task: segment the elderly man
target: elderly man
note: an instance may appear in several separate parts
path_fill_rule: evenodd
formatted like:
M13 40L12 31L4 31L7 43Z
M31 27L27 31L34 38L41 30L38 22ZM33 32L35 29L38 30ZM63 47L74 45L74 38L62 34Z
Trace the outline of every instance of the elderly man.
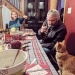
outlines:
M42 41L40 41L41 44L43 48L47 55L49 52L49 54L56 51L54 49L54 45L55 45L57 41L63 41L67 33L67 31L65 25L61 22L60 17L60 15L58 11L54 9L51 10L47 13L47 17L43 24L41 28L39 29L38 34L39 35L42 37Z

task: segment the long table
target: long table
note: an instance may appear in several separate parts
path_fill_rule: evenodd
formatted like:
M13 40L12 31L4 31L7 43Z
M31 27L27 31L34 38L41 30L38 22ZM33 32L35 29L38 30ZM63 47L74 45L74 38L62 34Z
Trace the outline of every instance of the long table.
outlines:
M34 72L41 71L41 73L42 73L43 70L43 72L46 71L46 74L42 74L40 75L58 75L57 71L55 69L51 63L43 49L38 40L36 36L28 36L24 38L26 39L25 40L29 42L30 43L27 43L28 48L27 46L27 48L29 49L25 50L28 55L26 65L25 63L26 67L25 65L26 69L36 57L36 60L27 70L27 75L30 75L28 74L33 75L31 74L30 73ZM34 66L39 66L43 69L41 69L38 67L38 69L33 70L31 69L30 68L36 67ZM38 74L34 73L36 74L34 75L39 75L39 72ZM28 69L29 69L30 69L29 71Z
M24 37L23 41L27 41L28 43L26 44L28 46L25 48L25 50L28 56L25 64L25 68L23 72L25 72L25 70L26 70L26 74L23 74L23 75L39 75L40 74L40 75L58 75L57 71L55 69L53 66L47 56L42 47L40 44L36 36L26 36ZM36 61L32 65L30 65L33 60L36 59ZM28 30L26 30L25 32L27 31L28 32ZM30 67L28 67L30 65ZM38 73L36 74L36 72ZM7 39L9 39L7 38ZM41 72L39 73L39 72ZM32 73L34 73L32 74ZM8 36L9 37L9 36ZM26 70L27 69L27 70ZM41 74L40 73L41 73Z

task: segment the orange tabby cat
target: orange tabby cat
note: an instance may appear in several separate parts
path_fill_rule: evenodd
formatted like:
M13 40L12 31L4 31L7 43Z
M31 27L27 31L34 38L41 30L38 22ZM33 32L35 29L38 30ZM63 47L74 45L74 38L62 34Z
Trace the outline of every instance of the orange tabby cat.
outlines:
M56 57L57 63L62 73L60 74L65 75L75 75L75 56L69 54L66 49L65 41L61 41L63 42L57 42L55 46L56 50Z

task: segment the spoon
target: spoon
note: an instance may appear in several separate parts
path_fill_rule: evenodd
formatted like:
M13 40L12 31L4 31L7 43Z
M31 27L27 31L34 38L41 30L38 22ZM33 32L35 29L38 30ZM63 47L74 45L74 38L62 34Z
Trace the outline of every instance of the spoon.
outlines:
M25 70L25 71L36 61L36 57Z
M16 59L19 54L20 50L19 48L16 54L15 58L12 65L13 66Z
M25 70L24 68L24 70L23 73L24 71L23 75L26 75L26 70L36 61L36 57Z

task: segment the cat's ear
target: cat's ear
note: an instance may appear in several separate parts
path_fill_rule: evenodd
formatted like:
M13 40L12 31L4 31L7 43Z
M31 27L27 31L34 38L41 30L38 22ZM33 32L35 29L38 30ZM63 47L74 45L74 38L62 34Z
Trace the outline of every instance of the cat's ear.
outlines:
M58 44L58 48L62 48L62 45L59 41Z
M64 41L63 39L62 44L65 44L65 40Z

